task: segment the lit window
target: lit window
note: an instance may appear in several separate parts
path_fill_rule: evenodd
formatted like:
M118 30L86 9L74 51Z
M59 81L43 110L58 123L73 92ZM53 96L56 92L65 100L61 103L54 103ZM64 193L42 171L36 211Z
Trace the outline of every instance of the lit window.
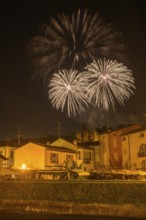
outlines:
M142 144L141 146L140 144L139 155L139 156L144 157L146 157L146 144Z
M146 169L146 160L145 160L143 161L142 162L142 169Z

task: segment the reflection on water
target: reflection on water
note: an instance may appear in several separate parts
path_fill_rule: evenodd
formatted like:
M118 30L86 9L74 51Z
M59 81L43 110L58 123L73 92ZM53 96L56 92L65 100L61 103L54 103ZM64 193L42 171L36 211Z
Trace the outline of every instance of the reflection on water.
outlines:
M126 217L106 217L90 216L69 216L65 215L61 216L59 215L55 216L44 214L12 214L0 213L0 219L3 220L34 220L137 220L140 218Z

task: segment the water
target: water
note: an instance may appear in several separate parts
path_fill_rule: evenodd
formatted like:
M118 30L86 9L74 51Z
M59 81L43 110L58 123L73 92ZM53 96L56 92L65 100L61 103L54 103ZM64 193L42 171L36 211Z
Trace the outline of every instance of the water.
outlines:
M106 217L90 216L75 216L59 215L55 216L55 215L40 214L18 214L8 213L10 214L4 213L0 213L0 220L139 220L139 218L129 217ZM141 218L141 220L146 220L146 218Z

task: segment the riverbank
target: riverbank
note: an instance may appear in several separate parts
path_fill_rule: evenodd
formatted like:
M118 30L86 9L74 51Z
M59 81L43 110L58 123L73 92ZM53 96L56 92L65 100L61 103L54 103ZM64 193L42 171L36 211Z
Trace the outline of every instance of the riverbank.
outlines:
M34 201L22 200L0 200L0 212L7 213L35 213L53 215L74 215L105 216L127 217L133 217L142 218L146 217L146 205L135 206L130 204L121 205L101 204L94 203L92 204L87 204L63 202L55 202L43 200L43 201L38 200Z

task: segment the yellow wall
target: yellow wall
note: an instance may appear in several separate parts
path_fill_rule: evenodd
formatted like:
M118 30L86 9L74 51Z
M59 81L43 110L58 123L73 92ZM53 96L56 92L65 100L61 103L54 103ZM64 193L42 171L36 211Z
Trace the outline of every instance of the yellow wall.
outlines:
M128 168L126 167L133 169L141 169L142 167L142 161L145 160L146 160L146 157L138 157L138 155L137 155L139 151L141 143L142 144L146 144L146 129L145 131L141 131L131 134L120 137L122 138L122 145L123 163L123 168ZM140 137L141 132L142 133L144 134L144 137ZM130 154L130 159L129 157Z
M76 163L76 154L64 152L54 151L56 150L52 151L54 150L46 150L45 153L45 163L46 169L52 166L52 167L55 166L65 166L64 160L65 162L66 160L66 155L72 155L73 157L73 159ZM58 154L58 163L51 163L50 160L50 155L51 153Z
M77 164L77 166L79 166L81 165L81 169L84 170L89 171L93 169L94 169L94 151L89 149L86 149L78 148ZM91 154L91 160L88 162L84 162L87 160L84 158L84 154L85 150L86 152L90 152Z
M29 143L21 147L16 149L15 151L14 160L14 167L17 168L21 168L22 164L26 164L27 166L27 167L31 168L40 169L44 169L45 165L45 147L43 147L39 145L33 143Z
M108 134L106 133L104 134L99 134L99 146L95 147L95 166L99 167L102 166L108 168L109 168L109 149Z
M11 154L12 152L14 156L14 152L16 148L17 147L14 147L7 145L5 146L1 146L0 149L0 153L8 159L8 160L3 161L4 168L5 167L12 167L13 165L13 161L14 163L13 159L15 159L11 157L12 155Z

